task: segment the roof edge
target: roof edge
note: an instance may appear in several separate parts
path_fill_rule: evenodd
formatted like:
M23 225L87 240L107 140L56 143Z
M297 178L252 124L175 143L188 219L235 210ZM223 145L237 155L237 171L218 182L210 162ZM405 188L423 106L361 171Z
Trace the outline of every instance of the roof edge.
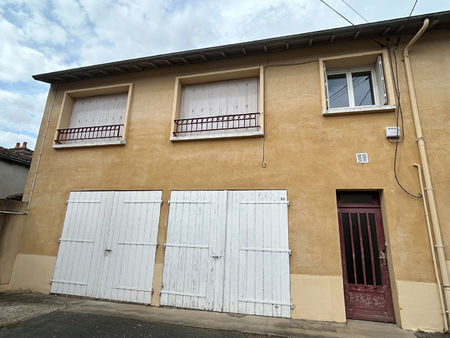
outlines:
M257 40L176 52L129 59L51 72L33 75L33 79L44 82L51 83L61 83L96 77L102 77L122 73L136 72L153 68L164 68L183 64L213 61L217 60L216 53L221 58L227 58L228 53L232 54L236 51L242 51L241 57L247 55L246 49L251 50L257 48L261 48L263 53L271 52L267 47L279 44L286 44L286 49L288 49L289 43L304 40L309 40L309 45L312 44L313 39L322 39L328 36L333 36L330 42L331 43L337 38L341 37L345 39L353 38L349 34L372 33L382 28L398 26L391 31L405 34L404 28L407 25L415 26L426 18L430 19L435 24L442 20L450 22L450 11L436 12L407 17L362 24L353 26L348 26L284 36Z

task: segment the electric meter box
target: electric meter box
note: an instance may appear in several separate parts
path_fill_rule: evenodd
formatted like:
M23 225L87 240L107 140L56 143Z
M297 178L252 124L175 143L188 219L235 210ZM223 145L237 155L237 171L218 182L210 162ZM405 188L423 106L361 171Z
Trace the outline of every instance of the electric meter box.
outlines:
M385 131L386 133L386 138L391 139L396 139L400 138L400 127L386 127Z

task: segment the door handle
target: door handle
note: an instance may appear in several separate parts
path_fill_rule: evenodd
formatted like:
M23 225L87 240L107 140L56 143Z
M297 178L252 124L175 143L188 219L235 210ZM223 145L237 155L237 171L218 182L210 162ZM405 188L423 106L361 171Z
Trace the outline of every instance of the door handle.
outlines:
M383 249L379 251L379 255L378 258L379 258L383 265L387 266L387 259L385 249Z
M211 258L216 259L218 259L222 257L218 255L217 255L212 255Z
M112 252L112 249L105 249L105 253L109 253Z

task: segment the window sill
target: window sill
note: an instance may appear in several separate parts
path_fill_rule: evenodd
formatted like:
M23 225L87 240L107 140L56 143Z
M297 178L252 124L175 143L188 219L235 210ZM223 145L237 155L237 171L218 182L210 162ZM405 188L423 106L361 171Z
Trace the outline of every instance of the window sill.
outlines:
M254 131L250 132L237 132L224 134L206 135L197 135L175 136L171 136L169 140L173 142L186 141L198 140L217 139L233 138L250 137L259 137L264 136L264 132L262 131L258 131L252 132Z
M73 143L69 143L61 144L54 143L53 146L54 149L69 148L91 147L107 146L116 145L124 145L126 144L125 140L121 139L119 140L109 140L107 141L103 140L99 143L100 140L95 141L91 140L91 141L87 140L85 141L73 141Z
M333 108L325 110L322 113L323 116L350 115L356 114L375 113L391 112L395 111L396 107L395 105L385 105L381 106L369 106L353 107Z

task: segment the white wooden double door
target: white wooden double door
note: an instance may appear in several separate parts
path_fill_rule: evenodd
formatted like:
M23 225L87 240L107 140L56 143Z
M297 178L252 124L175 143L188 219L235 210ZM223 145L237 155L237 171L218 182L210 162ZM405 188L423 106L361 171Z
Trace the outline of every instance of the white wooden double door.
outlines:
M287 192L283 190L259 190L257 191L172 191L171 195L164 264L163 281L160 301L161 305L207 310L279 317L291 317L288 233Z
M161 202L161 191L81 191L70 193L55 269L50 292L58 294L65 294L149 304L151 300L153 275Z

